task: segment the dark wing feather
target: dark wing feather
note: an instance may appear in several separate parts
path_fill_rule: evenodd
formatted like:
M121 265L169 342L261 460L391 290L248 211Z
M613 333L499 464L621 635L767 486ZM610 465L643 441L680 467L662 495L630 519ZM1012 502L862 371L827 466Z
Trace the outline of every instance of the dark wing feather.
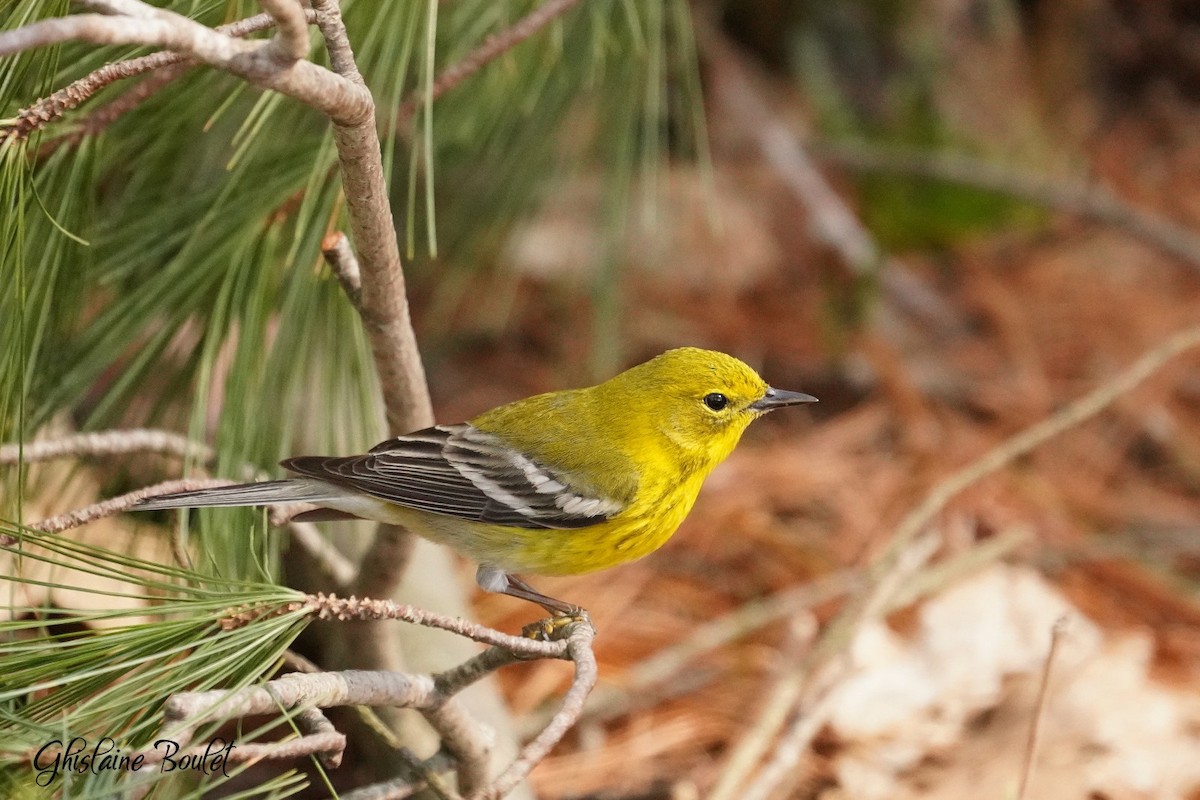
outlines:
M363 455L346 457L298 457L281 462L291 471L353 489L402 506L459 518L525 528L578 528L602 522L622 510L622 503L576 487L567 477L507 447L499 438L465 424L437 426L385 441Z

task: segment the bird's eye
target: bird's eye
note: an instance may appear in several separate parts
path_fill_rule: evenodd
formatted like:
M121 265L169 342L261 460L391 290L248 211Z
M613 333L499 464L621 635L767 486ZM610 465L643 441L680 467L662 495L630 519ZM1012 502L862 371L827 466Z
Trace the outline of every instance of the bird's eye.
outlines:
M710 409L714 411L719 411L724 409L728 404L728 398L724 395L720 393L710 393L703 397L703 403Z

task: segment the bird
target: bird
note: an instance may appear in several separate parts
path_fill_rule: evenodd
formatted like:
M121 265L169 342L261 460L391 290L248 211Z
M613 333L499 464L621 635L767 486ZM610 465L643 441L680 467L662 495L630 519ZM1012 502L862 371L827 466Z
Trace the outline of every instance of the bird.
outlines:
M554 617L578 618L583 608L538 592L521 575L579 575L638 559L662 547L688 515L707 475L733 451L750 422L775 409L817 401L811 394L772 388L745 362L721 352L690 347L671 349L592 387L549 392L499 406L462 423L438 425L387 439L359 456L295 456L280 463L296 477L162 495L142 500L135 510L307 503L318 507L293 519L365 519L398 525L467 556L477 564L476 582L482 589L537 603Z

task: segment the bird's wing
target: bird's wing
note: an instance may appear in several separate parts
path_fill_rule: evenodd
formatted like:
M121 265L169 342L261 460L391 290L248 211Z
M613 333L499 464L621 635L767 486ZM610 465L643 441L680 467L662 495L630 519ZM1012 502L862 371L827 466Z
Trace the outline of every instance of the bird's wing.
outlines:
M471 520L525 528L581 528L604 521L625 508L621 502L578 488L569 478L505 445L499 438L465 423L456 425L440 425L382 442L365 455L345 457L308 456L284 460L281 465L292 471L366 493L377 498L419 510Z

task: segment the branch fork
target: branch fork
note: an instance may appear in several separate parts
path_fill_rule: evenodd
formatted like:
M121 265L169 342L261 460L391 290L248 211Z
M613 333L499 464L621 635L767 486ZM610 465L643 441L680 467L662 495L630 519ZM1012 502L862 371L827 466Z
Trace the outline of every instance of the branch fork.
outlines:
M345 737L335 730L320 710L340 706L395 707L416 709L436 731L457 772L458 795L441 788L446 797L497 800L517 786L576 722L598 677L592 645L594 630L588 622L565 626L553 642L508 635L476 624L389 601L311 595L300 601L249 615L245 609L233 609L230 618L243 625L273 613L290 613L305 605L314 618L343 620L398 619L454 632L493 646L458 666L437 674L412 674L390 671L350 670L335 672L291 673L259 685L232 691L218 690L174 694L164 706L164 733L184 748L193 744L198 728L206 722L292 711L300 736L279 742L238 745L230 751L230 760L279 759L318 754L326 766L337 766L345 747ZM457 694L503 666L532 658L559 658L575 663L575 677L560 707L537 736L523 748L515 761L493 780L490 759L495 735L469 715ZM403 788L415 790L429 775L421 775ZM154 759L154 751L145 752L146 760ZM200 751L195 745L185 752Z

